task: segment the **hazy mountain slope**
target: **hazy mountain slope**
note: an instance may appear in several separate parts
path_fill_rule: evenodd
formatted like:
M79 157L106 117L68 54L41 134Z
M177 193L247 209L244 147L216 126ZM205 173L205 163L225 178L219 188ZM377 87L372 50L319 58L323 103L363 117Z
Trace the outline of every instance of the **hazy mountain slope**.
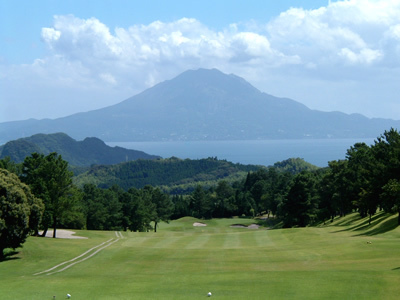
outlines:
M36 133L65 132L75 138L82 139L87 136L95 136L106 141L201 140L260 139L315 138L356 138L375 137L391 127L400 128L400 121L381 119L369 119L360 115L349 115L337 112L324 112L312 110L294 100L276 97L263 93L238 76L225 74L217 70L198 69L185 72L171 80L167 80L149 89L118 104L97 110L52 120L10 122L0 124L0 140L4 141Z
M34 135L28 138L24 138L8 142L4 145L0 147L0 159L8 156L14 161L19 163L23 161L25 157L30 155L34 152L42 153L46 155L52 152L56 152L72 165L77 166L89 166L93 164L115 164L127 161L142 159L156 159L160 156L150 155L141 151L125 149L120 147L112 147L108 146L102 141L97 138L86 138L82 141L77 141L63 133L57 133L55 134L40 134Z

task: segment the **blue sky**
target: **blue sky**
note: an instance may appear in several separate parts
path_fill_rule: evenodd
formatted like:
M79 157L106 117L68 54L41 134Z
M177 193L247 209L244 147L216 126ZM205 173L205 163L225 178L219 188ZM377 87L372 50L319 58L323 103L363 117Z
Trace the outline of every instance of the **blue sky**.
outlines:
M250 20L261 22L267 21L293 6L311 9L320 7L329 2L318 0L301 1L275 0L250 0L246 1L210 0L185 1L181 0L149 0L145 1L125 0L42 0L38 1L24 0L0 0L0 34L2 46L0 50L0 57L8 63L30 63L36 58L43 56L45 51L45 46L41 41L40 31L42 27L48 27L52 25L54 15L66 15L71 14L84 19L95 17L112 29L116 27L128 27L134 24L148 24L158 20L170 22L186 17L196 19L213 29L220 30L232 23L248 22Z
M367 116L400 119L400 102L397 98L400 91L398 80L400 76L400 0L296 1L249 0L245 1L176 1L117 1L56 1L52 0L30 1L0 0L0 103L3 108L0 112L0 122L31 118L54 118L115 104L161 81L169 79L188 69L205 68L217 68L226 73L233 73L244 78L262 91L276 96L293 98L313 109L363 114Z

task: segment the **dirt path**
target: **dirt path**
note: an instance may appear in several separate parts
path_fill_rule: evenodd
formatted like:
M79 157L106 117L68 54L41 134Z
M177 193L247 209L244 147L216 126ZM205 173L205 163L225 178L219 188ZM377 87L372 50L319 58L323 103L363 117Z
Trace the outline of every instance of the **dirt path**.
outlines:
M44 271L33 274L34 275L39 275L43 274L50 275L61 272L67 269L92 257L99 252L104 249L119 241L122 238L124 238L121 232L115 232L115 233L117 237L116 239L112 238L94 247L93 247L80 255L70 260L61 263L51 268Z

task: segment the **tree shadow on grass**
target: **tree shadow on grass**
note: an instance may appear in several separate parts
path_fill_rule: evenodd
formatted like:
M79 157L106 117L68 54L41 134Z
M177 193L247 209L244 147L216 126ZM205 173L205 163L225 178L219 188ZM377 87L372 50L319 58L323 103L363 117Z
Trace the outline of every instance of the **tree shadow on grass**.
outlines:
M359 214L356 214L352 216L344 219L342 220L334 220L335 224L334 222L333 226L348 226L352 224L356 221L358 221L362 219Z
M389 217L387 217L383 220L376 226L373 226L371 229L357 235L355 236L371 236L385 233L393 230L398 227L398 221L397 216L389 215ZM372 227L372 223L371 226Z
M374 227L382 222L383 222L389 217L393 215L391 214L381 212L376 214L370 219L367 216L363 222L352 227L351 228L352 231L359 231L366 230L366 229Z
M363 218L358 214L355 215L342 221L337 221L331 226L336 227L344 227L346 228L334 231L332 233L349 231L355 230L359 226L369 221L364 221L360 224L356 223L363 220ZM349 228L350 225L354 225L350 227Z
M18 257L14 256L20 253L14 250L10 250L12 251L5 251L5 252L2 258L0 258L0 262L3 262L13 260L20 259L20 257Z
M275 218L271 217L272 218L259 219L255 219L256 222L254 223L260 226L264 227L268 229L272 229L273 227L279 223L279 220Z
M400 270L400 267L396 267L398 268L393 268L392 271L395 271Z
M355 236L361 236L365 235L369 236L384 233L392 230L396 228L398 224L397 223L397 218L392 214L387 213L383 212L380 212L376 214L371 218L371 224L369 224L370 221L368 217L362 219L360 218L353 218L353 222L360 220L361 222L347 228L335 231L333 233L349 231L366 231ZM348 222L345 223L349 224Z

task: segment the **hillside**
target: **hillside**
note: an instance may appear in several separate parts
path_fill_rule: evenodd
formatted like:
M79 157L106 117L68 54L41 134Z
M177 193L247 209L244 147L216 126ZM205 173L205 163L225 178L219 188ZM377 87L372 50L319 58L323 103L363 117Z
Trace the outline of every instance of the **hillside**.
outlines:
M168 191L175 193L180 193L185 189L190 191L198 184L206 184L212 182L215 184L216 180L244 177L247 172L258 170L261 166L235 164L227 161L214 158L201 159L197 160L183 159L173 157L168 159L148 160L138 160L110 166L92 166L89 171L79 175L75 179L75 183L80 186L84 184L93 184L106 189L116 184L126 190L132 187L141 188L147 185L168 187Z
M100 109L56 119L32 120L0 123L0 137L3 142L38 133L64 132L76 139L82 139L88 136L94 136L106 141L120 142L125 141L202 140L233 140L278 139L329 138L374 138L384 131L391 128L400 128L400 121L381 119L370 119L358 114L349 115L338 112L324 112L313 110L291 99L275 97L260 91L238 76L225 74L215 69L210 70L201 69L187 71L170 80L162 82L118 104Z
M126 190L132 187L141 188L146 185L159 186L165 191L172 194L186 194L192 192L196 186L200 184L205 188L215 186L219 180L225 180L232 183L233 182L245 178L248 172L254 172L266 167L262 166L236 164L223 160L219 160L216 158L210 158L194 160L172 157L167 159L147 160L139 160L108 166L94 165L86 172L74 178L75 183L79 186L86 184L93 184L99 187L106 188L117 185ZM281 162L277 162L273 167L280 172L289 172L296 174L304 170L315 170L319 168L299 158L292 158Z
M160 156L150 155L141 151L125 149L120 147L113 147L107 146L104 142L97 138L86 138L82 141L77 141L63 133L56 133L54 134L37 134L27 138L23 138L8 142L4 145L0 146L0 159L8 156L14 161L18 163L22 162L25 158L35 152L46 155L52 152L56 152L62 155L63 159L67 161L73 166L89 166L95 164L109 165L139 159L156 159Z
M315 171L320 168L316 166L309 163L305 161L301 158L290 158L283 161L278 162L274 163L273 167L279 171L284 172L288 172L294 175L302 172L303 171Z

